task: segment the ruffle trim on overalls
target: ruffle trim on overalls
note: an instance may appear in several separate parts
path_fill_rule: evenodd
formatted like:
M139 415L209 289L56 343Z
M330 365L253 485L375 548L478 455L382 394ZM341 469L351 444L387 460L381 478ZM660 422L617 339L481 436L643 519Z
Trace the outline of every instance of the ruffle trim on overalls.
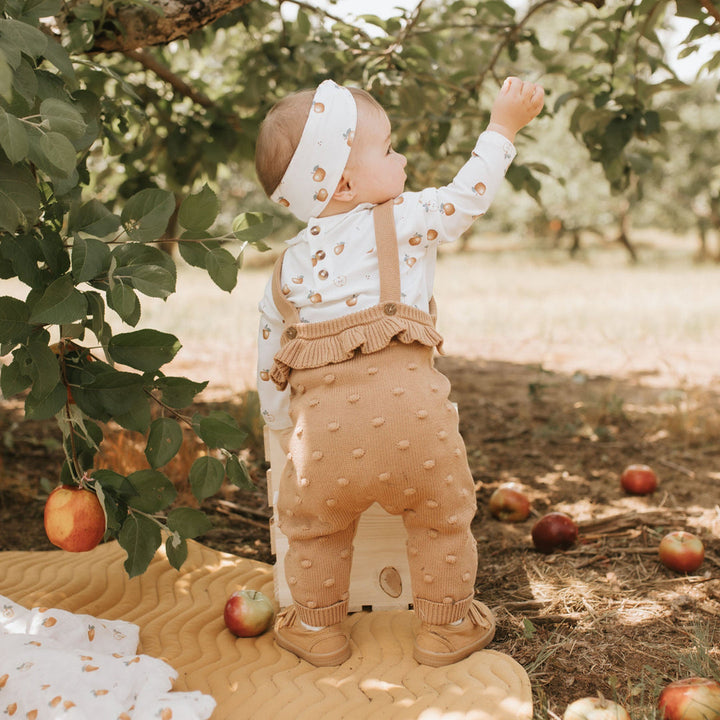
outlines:
M406 344L416 343L442 351L442 337L434 327L431 316L427 313L402 303L387 302L338 318L315 323L294 323L283 332L280 351L276 354L269 376L279 389L283 390L287 385L292 369L310 369L351 359L358 352L369 354L380 351L394 341Z

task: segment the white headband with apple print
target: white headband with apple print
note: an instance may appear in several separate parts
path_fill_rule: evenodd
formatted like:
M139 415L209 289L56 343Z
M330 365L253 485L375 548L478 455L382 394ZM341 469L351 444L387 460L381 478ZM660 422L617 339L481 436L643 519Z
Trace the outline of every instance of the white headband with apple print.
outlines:
M314 95L313 102L298 146L280 183L271 196L272 200L288 208L301 220L307 222L309 218L318 216L328 204L342 176L351 148L357 121L357 110L354 98L350 91L331 80L326 80L319 85Z

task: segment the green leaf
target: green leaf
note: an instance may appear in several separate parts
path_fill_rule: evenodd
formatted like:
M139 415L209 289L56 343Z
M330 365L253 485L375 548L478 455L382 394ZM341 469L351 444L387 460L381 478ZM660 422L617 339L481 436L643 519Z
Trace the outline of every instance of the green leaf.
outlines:
M119 314L122 320L133 327L137 325L141 315L141 306L138 298L133 288L121 281L114 283L112 287L108 289L107 298L109 307Z
M212 523L203 511L195 509L182 507L171 510L167 519L167 526L172 532L177 533L183 538L196 538L208 532L212 527Z
M150 329L143 329L136 331L114 335L110 342L108 347L110 354L114 361L143 371L154 371L171 360L182 346L174 335Z
M273 223L273 217L262 213L242 213L233 220L232 229L236 238L251 243L256 243L269 235L272 229Z
M194 495L200 502L218 492L224 480L224 468L222 462L216 458L208 456L203 456L196 459L191 468L189 476L190 484Z
M102 238L116 232L120 226L120 218L109 210L100 201L93 199L76 209L71 210L68 222L68 232L82 233L98 238Z
M178 221L181 226L189 230L196 231L203 231L208 229L215 221L217 217L219 209L219 202L216 194L206 184L198 193L187 197L181 204L178 217Z
M12 85L13 73L11 68L6 59L5 55L3 54L1 45L2 43L0 38L0 96L9 103L12 98Z
M21 300L8 296L0 297L0 343L16 343L25 339L30 332L31 328L28 322L29 318L29 310L26 304Z
M44 420L54 417L65 405L67 398L67 391L64 385L59 381L48 394L40 395L32 390L30 392L26 398L25 405L25 415L27 419L38 420Z
M14 164L26 158L29 148L29 143L26 130L23 124L18 118L11 114L7 113L4 109L0 108L0 145L10 161Z
M254 490L255 486L251 478L247 467L245 463L235 455L230 455L227 460L226 467L226 473L231 484L246 490Z
M69 177L76 167L76 151L72 143L62 134L50 131L41 135L38 141L31 144L30 155L33 161L44 171L52 177L59 176L63 178Z
M32 382L32 378L29 374L29 357L27 351L23 348L23 352L16 351L13 355L13 361L9 364L0 367L0 391L5 399L9 398L25 390L31 386Z
M39 29L28 24L11 19L2 19L0 22L0 35L7 39L29 56L36 58L44 52L48 43L48 37Z
M117 265L112 274L113 278L124 279L139 291L149 296L163 298L167 297L175 291L176 277L177 272L175 264L170 255L155 247L133 243L127 243L114 249L112 253L116 260Z
M72 142L80 140L85 134L87 126L81 113L71 104L55 98L47 98L40 104L40 114L43 121L43 125L53 132L61 134Z
M177 245L180 256L190 265L202 269L206 269L206 260L209 250L208 246L202 242L196 242L199 235L201 239L212 237L207 233L199 233L189 232L183 234Z
M183 433L177 421L170 418L158 418L152 422L145 449L146 458L153 469L160 467L168 463L177 453L183 443Z
M84 295L74 287L73 278L69 275L64 275L53 282L47 287L42 296L33 307L30 322L37 324L66 324L85 319L87 312L87 301Z
M49 39L43 54L46 59L55 66L71 85L75 87L76 81L75 72L69 54L61 44L53 39ZM55 13L51 13L53 16Z
M33 380L33 393L38 397L45 397L52 391L60 380L60 367L58 358L48 345L49 335L45 332L32 335L27 347L31 363L29 369L30 374Z
M174 408L184 408L191 405L196 395L202 391L208 385L208 381L200 382L194 382L188 379L180 377L159 377L155 383L155 387L162 392L162 402Z
M72 275L77 283L86 282L106 273L110 265L111 253L107 245L98 239L91 237L85 238L78 236L73 243L71 256L72 260Z
M32 226L40 216L40 196L35 179L28 169L24 167L15 168L10 165L0 163L0 228L13 233L20 227L26 228Z
M223 248L217 248L212 250L206 255L205 262L208 273L217 286L223 290L229 292L233 290L237 283L237 277L239 268L235 259L229 251Z
M127 500L137 495L137 491L126 477L110 469L97 469L92 472L92 479L100 483L104 490L111 491L121 499Z
M130 578L144 573L162 542L161 528L152 520L141 515L131 514L126 519L118 535L118 541L120 545L127 553L127 558L124 564L125 570Z
M211 448L223 448L229 450L240 450L247 435L239 427L235 419L226 412L215 410L204 416L197 414L193 415L192 424L194 429L198 436Z
M145 189L132 196L127 202L121 213L122 224L131 239L137 242L151 242L157 240L166 231L169 220L175 210L175 199L172 193L158 189Z
M127 477L138 494L128 499L128 503L131 507L146 513L155 513L165 508L177 498L177 491L167 477L159 471L146 469L134 472Z
M187 541L174 534L166 539L165 544L167 557L168 561L172 567L179 570L188 557L188 548Z

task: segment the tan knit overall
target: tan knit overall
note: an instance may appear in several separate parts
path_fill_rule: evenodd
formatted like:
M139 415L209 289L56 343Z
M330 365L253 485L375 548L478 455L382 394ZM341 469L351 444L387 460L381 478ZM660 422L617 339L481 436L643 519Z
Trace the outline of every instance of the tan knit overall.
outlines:
M401 514L408 534L407 546L415 611L424 622L442 625L465 617L472 601L477 568L477 547L470 526L476 511L476 497L454 406L449 402L450 382L434 366L434 351L443 342L429 314L400 302L399 258L391 201L374 209L381 291L379 305L343 317L315 323L300 323L297 309L282 295L280 280L282 257L276 265L273 286L274 300L287 325L270 375L281 389L291 384L290 415L295 427L289 444L289 459L280 480L278 506L279 525L290 541L285 561L286 578L301 620L310 625L325 626L340 622L347 613L353 542L360 514L376 501L390 514Z

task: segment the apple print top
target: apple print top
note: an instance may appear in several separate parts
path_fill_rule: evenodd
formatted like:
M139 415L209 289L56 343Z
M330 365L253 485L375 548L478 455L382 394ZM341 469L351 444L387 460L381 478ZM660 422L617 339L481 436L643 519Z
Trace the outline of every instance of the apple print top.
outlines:
M427 312L432 297L438 245L458 239L476 219L484 215L493 200L516 153L513 143L499 133L487 131L480 135L471 156L449 185L415 192L404 192L395 199L394 211L401 273L402 302ZM344 214L310 219L306 228L289 241L282 268L282 292L297 308L302 322L318 322L336 318L378 305L380 295L378 263L371 203L365 203ZM281 347L281 337L284 327L283 319L273 300L271 279L258 306L261 314L258 347L258 389L263 416L269 428L279 430L292 426L289 414L289 389L279 390L269 377L274 357Z

